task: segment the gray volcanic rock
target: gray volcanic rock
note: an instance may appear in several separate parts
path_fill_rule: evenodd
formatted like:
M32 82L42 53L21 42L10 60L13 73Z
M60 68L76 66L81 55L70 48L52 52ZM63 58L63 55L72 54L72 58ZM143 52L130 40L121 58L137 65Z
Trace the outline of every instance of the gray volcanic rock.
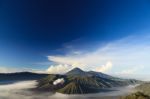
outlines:
M44 90L63 93L66 94L78 94L95 93L101 91L102 89L114 87L126 86L132 84L140 83L140 81L132 79L125 79L117 78L101 73L92 71L88 72L86 72L82 70L79 68L74 68L74 69L68 72L65 75L61 75L57 74L58 75L52 74L38 81L38 85L37 89L40 90ZM57 85L54 85L53 82L59 79L63 79L64 81L63 85L62 83L61 83Z

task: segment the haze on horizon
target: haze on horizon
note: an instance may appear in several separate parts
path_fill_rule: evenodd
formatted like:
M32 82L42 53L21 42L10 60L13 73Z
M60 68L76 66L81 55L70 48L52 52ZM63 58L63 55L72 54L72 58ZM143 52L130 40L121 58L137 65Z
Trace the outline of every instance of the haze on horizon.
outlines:
M86 71L90 70L94 70L99 72L103 72L109 74L129 78L136 78L146 80L150 80L149 78L150 61L149 63L150 55L150 2L147 0L90 0L42 0L22 0L24 1L16 0L0 0L0 13L1 11L0 20L0 73L7 72L27 71L45 73L64 73L70 70L75 67L78 67Z

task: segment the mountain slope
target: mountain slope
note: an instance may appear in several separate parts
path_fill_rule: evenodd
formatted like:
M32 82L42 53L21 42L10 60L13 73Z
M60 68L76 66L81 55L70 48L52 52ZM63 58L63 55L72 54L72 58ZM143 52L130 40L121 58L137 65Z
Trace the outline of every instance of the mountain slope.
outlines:
M122 99L150 99L150 82L146 82L141 84L135 88L137 91L137 92L126 96L121 98Z
M94 72L86 72L78 68L76 68L68 72L64 75L60 75L58 74L56 75L52 74L38 81L38 85L37 89L40 90L46 90L51 91L58 92L66 94L78 94L93 93L98 92L106 88L116 87L125 86L131 84L139 83L139 81L131 79L121 79L110 76L102 73ZM60 82L56 85L54 85L54 82L59 81L61 80L59 79L63 79L64 80L63 84L62 82Z
M100 72L91 71L87 72L92 75L98 76L102 78L105 78L111 79L115 78L111 76Z
M123 99L150 99L150 96L143 94L145 93L140 92L136 92L136 93L131 94L127 96L120 98Z
M73 75L76 76L74 75L80 76L84 76L88 75L87 72L84 71L79 68L75 68L70 71L65 74L67 75L71 75L69 76Z
M149 95L150 97L150 82L146 82L148 83L143 83L136 87L137 90L143 92L145 94Z

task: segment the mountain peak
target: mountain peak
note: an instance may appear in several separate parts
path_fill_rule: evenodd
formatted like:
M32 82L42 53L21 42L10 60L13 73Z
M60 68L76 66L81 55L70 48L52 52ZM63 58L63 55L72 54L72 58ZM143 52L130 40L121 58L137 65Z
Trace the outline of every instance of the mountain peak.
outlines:
M75 68L74 68L65 74L70 75L82 75L86 73L87 72L85 72L79 68L77 67Z
M73 71L84 71L80 69L81 68L76 67L71 70Z

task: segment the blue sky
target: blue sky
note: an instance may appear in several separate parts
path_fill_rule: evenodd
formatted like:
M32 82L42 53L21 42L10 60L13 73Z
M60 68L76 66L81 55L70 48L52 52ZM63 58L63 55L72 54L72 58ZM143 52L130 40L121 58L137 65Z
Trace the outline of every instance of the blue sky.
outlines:
M62 0L41 0L12 0L0 0L0 62L1 72L7 71L11 69L13 71L26 70L49 71L57 69L57 70L61 71L61 67L65 67L68 71L68 66L69 64L69 69L77 65L81 65L81 68L87 70L87 66L91 69L96 68L103 72L119 75L117 74L129 74L138 75L146 73L146 69L149 68L148 64L149 52L148 47L149 43L150 21L150 2L147 0ZM92 56L93 62L88 64L88 59L90 59L86 57ZM102 53L99 50L107 48L105 47L109 48ZM65 61L66 58L71 61L71 64ZM99 60L97 60L99 56L104 56ZM72 64L72 61L76 61L76 64ZM92 55L97 52L98 56ZM118 56L120 60L116 59L115 56ZM139 54L143 49L144 53ZM59 61L55 58L63 59ZM129 49L126 51L122 48ZM128 56L132 57L132 59L127 59L130 57ZM136 56L140 56L143 58L139 58ZM130 56L131 54L133 52L133 56ZM137 70L139 67L141 71ZM113 49L117 49L114 52ZM135 55L137 58L133 58ZM132 60L135 62L129 62Z

